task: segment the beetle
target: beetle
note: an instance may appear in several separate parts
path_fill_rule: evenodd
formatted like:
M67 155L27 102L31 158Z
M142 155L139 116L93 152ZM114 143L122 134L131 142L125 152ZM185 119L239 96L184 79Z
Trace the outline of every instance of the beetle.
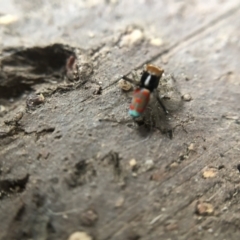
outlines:
M149 102L150 96L152 93L155 96L158 102L166 114L168 113L168 112L161 100L157 91L160 79L161 78L164 71L164 70L154 65L150 64L145 64L144 69L139 83L125 76L122 77L124 80L134 84L138 86L137 87L133 93L132 101L129 108L129 115L135 119L136 118L140 117L144 112Z

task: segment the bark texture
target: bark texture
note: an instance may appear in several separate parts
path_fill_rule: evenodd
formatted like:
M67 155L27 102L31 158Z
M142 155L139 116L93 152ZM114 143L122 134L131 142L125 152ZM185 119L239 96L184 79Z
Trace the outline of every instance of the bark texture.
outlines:
M74 232L84 232L75 239L115 240L196 239L239 239L240 233L240 141L240 106L240 71L239 65L240 45L240 4L239 0L225 1L208 0L164 1L145 0L137 1L99 0L79 1L75 0L63 1L25 1L0 1L1 14L0 19L0 227L0 239L34 239L38 240L69 239ZM169 111L166 117L153 98L142 121L137 124L132 121L127 113L132 93L120 90L118 83L122 76L137 70L138 75L145 63L151 63L164 68L166 76L161 83L159 91ZM169 84L168 74L174 75L175 80Z

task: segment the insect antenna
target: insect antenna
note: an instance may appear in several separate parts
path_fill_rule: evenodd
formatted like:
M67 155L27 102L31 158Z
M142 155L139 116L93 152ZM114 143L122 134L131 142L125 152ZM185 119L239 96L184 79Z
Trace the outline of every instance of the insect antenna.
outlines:
M135 85L139 86L140 83L138 83L140 82L134 79L132 79L126 76L122 76L122 79Z

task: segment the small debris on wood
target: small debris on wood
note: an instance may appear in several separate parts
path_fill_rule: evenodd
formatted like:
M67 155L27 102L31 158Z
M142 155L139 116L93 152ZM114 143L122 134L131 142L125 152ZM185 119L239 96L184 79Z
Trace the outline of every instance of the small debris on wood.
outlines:
M227 205L226 207L225 205L222 209L222 211L227 211L228 209Z
M186 73L182 73L181 75L184 80L186 81L190 81L191 79Z
M89 30L88 35L90 38L94 38L95 36L95 35L91 30L90 32Z
M69 80L71 81L75 80L74 81L78 80L78 71L77 58L74 56L72 55L67 59L66 64L66 75Z
M85 232L76 232L72 233L69 237L68 240L92 240L94 239Z
M4 121L4 122L6 125L15 126L19 125L19 121L21 120L23 116L23 112L18 112L12 119Z
M132 171L135 171L137 169L138 165L136 159L131 159L129 162L130 167Z
M66 64L66 69L69 70L73 70L75 63L76 65L76 60L75 56L72 55L67 59Z
M91 59L89 55L84 52L80 49L77 49L75 53L77 55L72 55L67 59L66 66L66 74L67 78L71 81L75 81L80 80L81 83L84 83L88 81L93 73L93 64Z
M189 148L187 148L189 152L192 151L194 151L194 146L195 148L194 143L192 143L187 147Z
M150 159L148 160L144 161L146 162L141 166L141 173L142 173L152 170L154 167L154 161Z
M184 94L182 97L183 100L186 101L191 101L192 99L191 95L189 94Z
M188 154L181 153L179 154L178 163L180 163L186 159L188 159L189 155L188 157Z
M2 105L0 105L0 113L5 111L6 108Z
M123 36L119 44L120 47L129 46L130 46L136 43L141 41L142 40L144 36L142 31L139 29L135 29L133 30L126 35Z
M213 168L209 168L205 170L204 169L202 176L204 176L202 177L206 179L209 178L214 178L217 174L217 169Z
M94 71L93 63L89 55L86 54L82 52L78 51L77 52L77 59L78 75L79 75L78 78L81 82L86 82L90 80L92 75Z
M81 217L81 222L83 226L89 226L87 227L93 226L96 222L98 218L98 216L96 212L92 210L88 210L82 214Z
M133 171L132 176L136 178L138 175L135 171L134 173Z
M165 55L164 54L161 58L161 60L163 64L167 64L169 60L169 56Z
M26 101L27 108L32 108L43 103L44 103L45 99L43 95L44 94L33 94L29 95Z
M124 197L119 197L121 198L118 198L115 204L115 208L123 207L121 206L123 205L125 200Z
M179 164L180 163L174 162L172 163L171 163L169 167L172 168L176 168Z
M214 212L214 208L212 204L204 202L198 202L196 208L196 213L203 216L212 215Z
M94 89L93 94L96 95L100 95L102 92L102 87L100 86L98 86Z
M132 84L128 82L123 79L121 79L118 83L119 88L120 88L124 91L130 91L132 88Z
M17 21L18 19L19 18L15 15L7 14L0 17L0 25L8 25Z
M211 229L210 227L208 230L209 233L212 233L213 231L212 227Z
M163 43L162 39L158 38L150 38L149 42L150 42L151 45L156 46L161 46Z
M7 110L5 106L1 105L0 106L0 117L3 117L7 112Z
M239 120L239 116L234 114L227 113L227 114L222 115L222 118L229 120Z
M178 230L178 225L175 223L171 223L167 225L166 228L167 231L171 231Z
M37 159L39 160L41 158L47 159L48 158L50 154L48 150L45 149L43 150L38 154Z

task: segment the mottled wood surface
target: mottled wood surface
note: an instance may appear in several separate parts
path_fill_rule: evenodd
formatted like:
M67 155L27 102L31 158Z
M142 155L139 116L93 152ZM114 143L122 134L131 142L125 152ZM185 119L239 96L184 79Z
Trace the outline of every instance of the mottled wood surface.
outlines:
M0 239L67 239L75 231L87 232L95 240L107 240L204 239L239 239L240 233L239 199L240 183L240 106L240 70L238 66L240 51L240 2L236 0L228 1L221 0L156 1L152 0L132 1L44 1L0 2L2 16L10 13L18 19L14 22L7 24L0 21L1 56L0 95ZM164 68L166 74L175 74L176 86L183 97L190 93L191 101L182 101L182 107L165 117L160 110L150 130L131 121L127 113L132 93L122 92L117 83L122 76L135 70L140 71L145 63L152 63ZM79 67L80 82L68 81L65 76L67 59L72 54L76 55ZM34 92L43 94L45 100L35 107L25 106L35 101L32 96Z

